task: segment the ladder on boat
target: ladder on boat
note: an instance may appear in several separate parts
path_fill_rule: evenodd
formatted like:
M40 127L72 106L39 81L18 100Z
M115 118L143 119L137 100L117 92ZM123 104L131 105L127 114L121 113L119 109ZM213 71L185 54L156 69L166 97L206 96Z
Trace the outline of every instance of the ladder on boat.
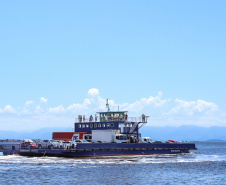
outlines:
M132 132L134 131L136 127L140 122L135 122L130 130L129 134L130 133L134 133Z

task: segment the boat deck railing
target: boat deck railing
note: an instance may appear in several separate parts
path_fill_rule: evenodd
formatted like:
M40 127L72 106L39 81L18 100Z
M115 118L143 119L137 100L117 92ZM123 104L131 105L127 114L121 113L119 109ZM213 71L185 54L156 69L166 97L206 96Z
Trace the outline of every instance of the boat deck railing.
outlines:
M89 117L75 118L75 122L77 123L81 123L96 122L132 122L147 123L147 120L149 116L143 116L139 117L100 117L102 118L96 117Z

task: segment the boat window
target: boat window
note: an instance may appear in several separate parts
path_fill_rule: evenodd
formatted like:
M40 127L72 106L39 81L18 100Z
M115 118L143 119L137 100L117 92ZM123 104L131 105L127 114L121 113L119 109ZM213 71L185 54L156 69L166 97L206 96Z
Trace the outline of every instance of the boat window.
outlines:
M87 129L89 126L89 124L86 124Z
M102 127L105 127L105 124L103 122Z
M85 128L85 124L82 124L82 128Z
M94 124L95 129L97 126L97 124Z
M98 127L101 127L101 123L100 124L99 122Z
M81 128L81 124L78 124L78 128Z
M116 139L119 139L119 136L116 136Z
M90 124L90 127L93 128L93 124Z
M120 140L127 140L127 136L123 135L124 136L120 136Z
M110 127L110 123L107 123L107 127Z
M114 127L114 123L111 123L111 127Z

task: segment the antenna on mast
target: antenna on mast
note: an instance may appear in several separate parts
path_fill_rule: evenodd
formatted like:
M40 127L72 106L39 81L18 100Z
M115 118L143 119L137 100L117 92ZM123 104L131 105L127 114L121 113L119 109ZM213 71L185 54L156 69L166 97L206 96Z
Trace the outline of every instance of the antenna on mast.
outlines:
M110 112L110 108L108 103L108 99L106 99L106 107L108 111L109 112Z

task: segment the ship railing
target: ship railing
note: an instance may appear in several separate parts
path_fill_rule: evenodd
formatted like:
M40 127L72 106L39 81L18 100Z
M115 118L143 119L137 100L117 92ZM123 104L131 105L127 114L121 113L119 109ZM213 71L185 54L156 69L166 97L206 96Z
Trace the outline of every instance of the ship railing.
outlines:
M89 117L75 118L75 122L77 123L81 123L96 122L120 122L118 121L123 122L132 122L147 123L148 116L143 116L139 117L100 117L102 118L96 117Z

